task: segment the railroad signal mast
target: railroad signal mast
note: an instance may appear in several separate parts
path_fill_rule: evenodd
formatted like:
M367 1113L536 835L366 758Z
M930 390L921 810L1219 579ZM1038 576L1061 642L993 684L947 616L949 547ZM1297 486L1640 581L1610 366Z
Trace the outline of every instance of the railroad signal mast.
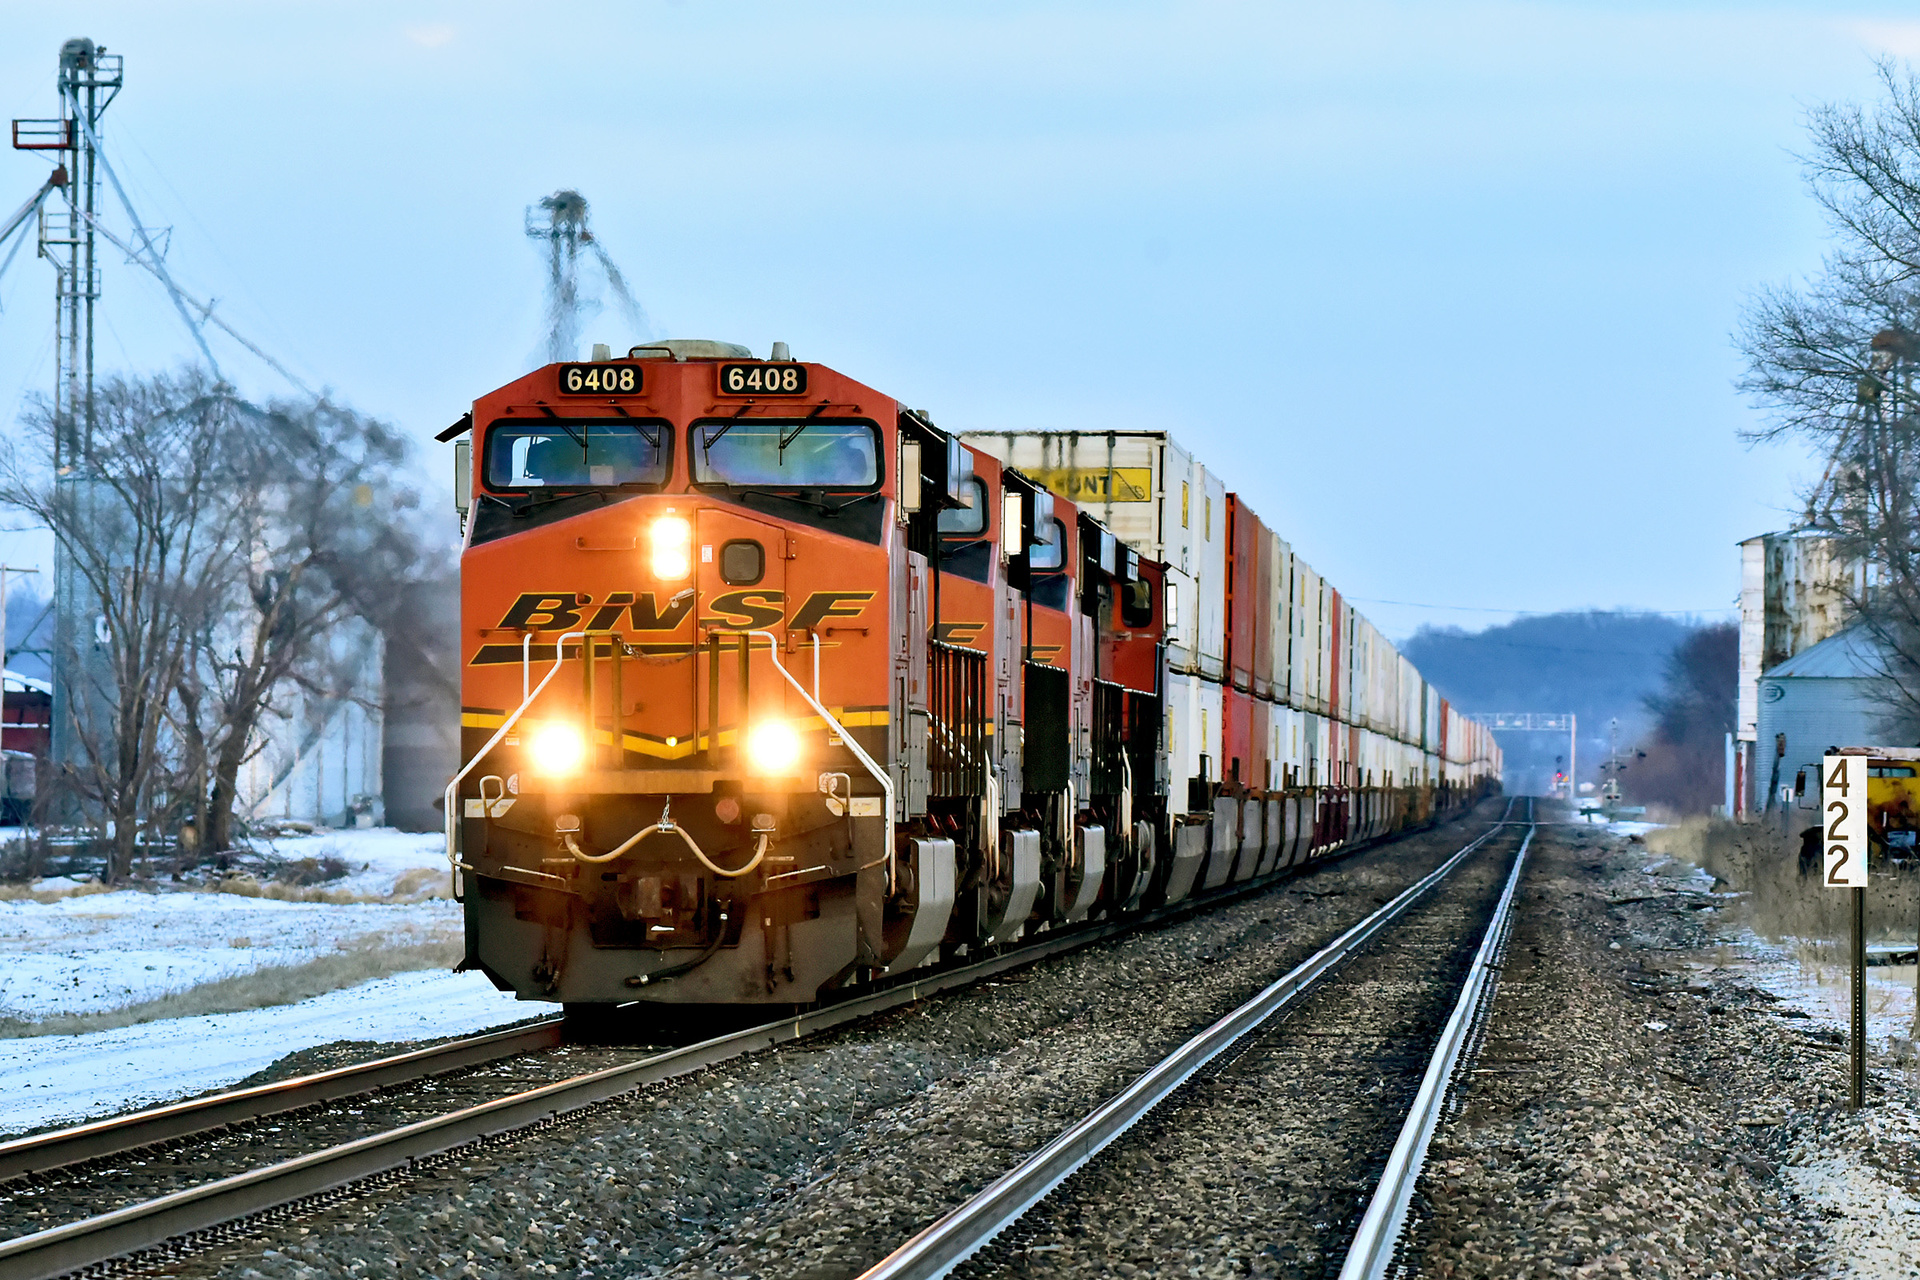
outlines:
M1496 732L1511 731L1565 733L1569 741L1568 767L1565 774L1568 801L1577 804L1577 716L1573 713L1506 712L1477 712L1468 714L1468 718Z

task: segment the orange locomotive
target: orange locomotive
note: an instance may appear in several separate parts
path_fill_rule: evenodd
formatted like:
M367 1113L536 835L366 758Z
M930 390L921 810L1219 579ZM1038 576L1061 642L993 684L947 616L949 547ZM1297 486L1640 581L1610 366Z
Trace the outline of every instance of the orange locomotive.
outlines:
M466 961L504 989L578 1010L630 1002L801 1005L920 966L954 962L1096 917L1141 911L1296 862L1377 830L1344 829L1329 839L1320 786L1256 787L1248 777L1170 787L1167 570L1060 495L873 389L829 368L720 343L675 341L634 348L627 358L546 366L481 398L445 439L472 429L461 470L471 496L462 566L463 767L448 788L448 846L467 920ZM1438 808L1487 789L1490 744ZM1437 813L1430 797L1400 819ZM1211 834L1231 820L1232 844Z

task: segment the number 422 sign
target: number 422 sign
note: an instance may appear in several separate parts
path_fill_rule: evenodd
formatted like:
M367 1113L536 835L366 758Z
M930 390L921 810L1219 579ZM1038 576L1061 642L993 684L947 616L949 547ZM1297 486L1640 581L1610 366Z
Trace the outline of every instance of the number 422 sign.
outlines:
M1822 814L1824 826L1824 884L1831 888L1867 888L1868 821L1867 816L1868 757L1861 755L1830 755L1823 758Z

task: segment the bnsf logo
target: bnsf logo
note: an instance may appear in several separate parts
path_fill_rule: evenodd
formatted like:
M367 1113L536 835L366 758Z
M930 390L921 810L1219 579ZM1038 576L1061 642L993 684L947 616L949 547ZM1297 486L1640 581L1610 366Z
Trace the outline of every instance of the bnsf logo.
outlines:
M677 630L687 619L695 606L695 592L687 589L660 603L655 593L613 592L596 606L587 594L568 592L530 592L521 594L498 623L498 629L565 632L574 630L656 632ZM816 630L826 620L858 618L876 593L871 591L812 592L788 618L784 592L751 589L720 594L703 603L712 612L699 618L700 626L723 630L769 629L783 623L792 630Z

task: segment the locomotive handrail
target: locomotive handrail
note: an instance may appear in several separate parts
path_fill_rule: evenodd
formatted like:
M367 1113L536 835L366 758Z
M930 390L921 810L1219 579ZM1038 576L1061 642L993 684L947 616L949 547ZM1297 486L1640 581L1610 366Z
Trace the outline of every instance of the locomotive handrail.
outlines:
M584 640L586 632L564 632L556 643L553 665L537 686L529 690L531 631L523 641L523 702L512 711L482 748L460 768L447 785L444 795L446 853L453 882L452 888L457 900L459 863L455 847L457 817L455 811L457 787L500 742L558 673L564 659L566 640L576 638Z
M895 818L894 789L892 779L857 742L839 720L785 668L778 655L780 640L770 630L751 630L745 635L765 637L769 644L769 658L779 673L821 717L823 721L881 785L885 798L885 855L888 889L891 894L895 885ZM816 639L815 657L817 681L818 648Z

